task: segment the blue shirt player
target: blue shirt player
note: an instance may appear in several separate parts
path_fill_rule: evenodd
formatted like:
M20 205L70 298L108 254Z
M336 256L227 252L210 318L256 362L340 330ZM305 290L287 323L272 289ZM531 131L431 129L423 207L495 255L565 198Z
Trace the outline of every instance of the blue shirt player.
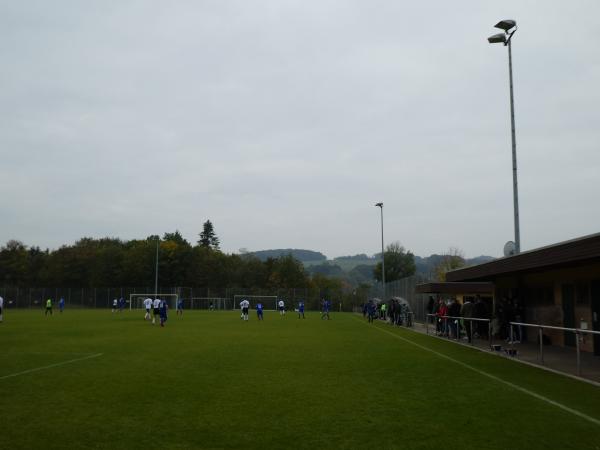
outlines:
M263 315L263 306L261 302L257 303L256 308L258 320L264 320Z
M159 311L160 319L160 326L164 328L164 324L167 320L167 315L168 305L166 300L161 300L163 301L160 301Z
M65 302L64 298L61 297L59 301L59 312L62 313L64 309L65 303Z
M176 308L176 314L182 316L183 312L183 299L179 298L177 301Z
M301 317L304 319L305 318L304 311L304 303L303 301L299 301L298 306L298 318L302 318Z
M323 308L322 311L321 319L325 319L330 320L329 311L330 311L331 303L329 300L323 300L322 307Z

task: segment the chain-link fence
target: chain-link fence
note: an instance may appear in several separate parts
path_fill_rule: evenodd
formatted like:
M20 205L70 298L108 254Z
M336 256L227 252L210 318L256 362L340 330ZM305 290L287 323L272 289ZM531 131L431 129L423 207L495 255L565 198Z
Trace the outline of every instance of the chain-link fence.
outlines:
M312 288L282 288L278 289L258 288L205 288L183 287L162 287L158 286L158 295L176 296L182 300L185 309L208 309L212 300L214 308L223 309L226 304L226 309L237 308L233 301L241 296L266 297L276 297L284 300L287 309L292 309L297 306L299 301L303 301L307 310L319 310L321 306L321 300L325 298L332 301L332 311L351 311L366 300L352 294L352 291L332 295L327 291ZM44 308L47 299L51 299L55 305L60 299L64 299L66 308L112 308L114 299L124 299L126 308L141 308L140 296L154 296L154 287L115 287L93 288L64 288L30 287L25 288L11 287L0 287L0 294L4 299L4 308Z
M428 299L428 295L415 293L415 289L418 284L426 283L431 281L424 277L419 275L415 275L388 283L386 283L385 294L385 300L383 297L383 289L380 283L372 287L370 294L370 298L378 298L386 301L394 297L401 297L407 301L413 313L414 320L421 322L425 322L427 312L426 309Z

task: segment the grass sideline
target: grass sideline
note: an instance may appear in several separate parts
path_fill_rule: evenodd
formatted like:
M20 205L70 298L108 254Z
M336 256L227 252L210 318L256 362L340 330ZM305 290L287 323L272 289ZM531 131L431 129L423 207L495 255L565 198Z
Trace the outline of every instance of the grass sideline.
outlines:
M165 329L145 323L139 310L118 315L106 310L67 310L62 316L44 317L41 311L7 311L0 327L0 448L124 448L174 448L374 448L437 449L441 448L520 449L555 448L600 449L600 426L469 369L466 365L600 420L600 389L594 386L437 339L381 324L369 325L353 314L333 314L331 321L320 321L318 313L308 313L305 321L290 312L283 320L274 312L265 313L265 322L241 322L237 313L186 311L183 320L171 314ZM446 355L459 363L441 357L431 351Z

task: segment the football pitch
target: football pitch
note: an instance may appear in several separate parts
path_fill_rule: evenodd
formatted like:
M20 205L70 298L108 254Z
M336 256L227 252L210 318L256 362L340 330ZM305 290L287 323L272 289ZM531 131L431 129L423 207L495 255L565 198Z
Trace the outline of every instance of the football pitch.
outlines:
M172 312L164 328L144 322L142 310L114 314L106 310L70 310L45 318L42 311L8 311L0 328L0 449L102 448L141 449L243 448L470 449L600 449L600 391L599 387L383 323L367 324L360 315L333 313L331 321L321 320L318 313L307 313L305 321L290 311L285 318L267 310L263 323L252 316L244 323L236 312L186 311L181 319Z

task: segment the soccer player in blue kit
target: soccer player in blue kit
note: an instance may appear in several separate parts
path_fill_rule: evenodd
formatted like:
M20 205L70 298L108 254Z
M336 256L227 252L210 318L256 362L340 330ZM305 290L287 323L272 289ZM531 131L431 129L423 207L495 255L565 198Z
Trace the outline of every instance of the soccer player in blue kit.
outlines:
M168 317L167 315L168 305L166 300L162 300L159 305L160 325L162 327L164 327L164 323L166 322Z
M298 306L298 318L305 318L304 311L304 303L303 301L299 301Z
M258 320L264 320L263 317L263 306L261 302L257 303L256 308Z
M323 305L323 308L321 318L322 319L327 318L325 319L330 320L329 311L330 311L331 303L329 300L325 300L324 298L322 305Z

